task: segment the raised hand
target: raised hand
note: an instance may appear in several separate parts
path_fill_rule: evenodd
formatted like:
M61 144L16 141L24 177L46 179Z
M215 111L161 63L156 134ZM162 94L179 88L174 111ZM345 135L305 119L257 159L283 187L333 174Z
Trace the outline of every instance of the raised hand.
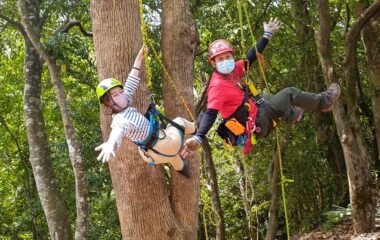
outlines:
M282 24L282 22L276 18L270 18L269 22L268 23L266 22L263 23L264 27L264 37L270 38L281 28Z

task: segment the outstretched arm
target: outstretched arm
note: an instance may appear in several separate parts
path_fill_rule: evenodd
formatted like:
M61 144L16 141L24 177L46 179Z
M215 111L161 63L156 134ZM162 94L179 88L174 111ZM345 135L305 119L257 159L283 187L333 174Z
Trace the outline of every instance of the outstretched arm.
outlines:
M114 128L113 128L107 142L104 143L95 148L95 151L101 151L97 158L97 160L104 162L102 163L108 162L110 155L114 155L112 156L115 157L115 151L117 150L118 146L120 146L122 141L123 129L120 127L116 127Z
M128 98L129 104L132 102L133 95L134 95L138 86L140 80L139 75L141 66L144 59L144 53L147 49L144 45L140 50L135 60L131 71L130 72L126 82L125 81L124 90Z
M257 52L262 53L264 50L269 41L272 37L274 33L278 31L282 25L282 22L276 18L274 19L271 18L269 22L268 23L264 22L264 33L262 38L257 42L256 47L251 48L247 54L247 58L250 66L257 58L256 51L257 48Z

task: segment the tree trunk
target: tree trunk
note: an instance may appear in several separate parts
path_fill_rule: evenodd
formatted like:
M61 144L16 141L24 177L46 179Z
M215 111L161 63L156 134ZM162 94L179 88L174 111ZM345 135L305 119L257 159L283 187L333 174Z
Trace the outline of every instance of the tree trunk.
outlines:
M50 234L52 239L72 239L67 210L55 178L48 146L47 137L45 129L45 125L40 103L42 63L38 54L28 39L26 39L26 50L24 67L25 71L24 108L27 136L28 135L30 160L32 167L41 203L44 210L48 225Z
M210 191L212 206L216 213L215 220L216 226L216 240L226 240L225 226L223 209L222 209L219 196L219 188L218 186L216 172L212 157L211 148L209 144L207 137L202 144L202 148L204 155L204 170L207 175L206 179L207 183L211 190Z
M278 211L279 205L278 192L278 183L279 185L278 179L280 172L280 165L278 149L279 148L275 147L273 153L273 162L272 160L273 167L271 172L270 170L270 177L269 181L270 181L271 198L271 202L268 215L268 230L265 239L268 240L272 240L276 239L278 228ZM289 142L290 137L291 133L289 126L285 129L285 133L284 138L280 145L281 157L283 157Z
M265 239L268 240L272 240L276 239L276 236L278 228L278 211L279 203L277 195L278 197L278 190L277 186L278 184L279 168L279 164L278 157L274 157L278 155L276 151L274 154L275 154L273 158L273 168L271 172L270 185L271 196L271 200L270 207L268 213L268 228Z
M64 130L69 152L69 156L73 170L75 179L76 212L77 213L76 220L75 239L79 240L86 238L88 209L87 194L85 183L85 173L82 158L81 145L75 134L75 130L70 117L71 110L67 101L60 73L60 68L55 63L53 58L48 55L41 44L39 34L35 30L35 25L33 24L33 20L39 13L40 1L24 0L18 0L18 6L20 10L22 22L29 39L39 54L47 64L49 71L52 83L55 89L64 126ZM30 14L35 12L34 16Z
M374 133L377 149L375 163L377 167L380 167L380 48L379 44L380 38L379 36L380 32L380 28L379 24L380 18L380 10L372 19L371 19L369 23L364 26L362 33L362 38L365 48L366 55L368 64L368 73L370 82L371 90L371 97L374 126L375 130ZM358 3L353 7L355 16L359 16L364 11L366 7L366 3Z
M360 31L365 24L380 8L380 2L377 2L367 9L363 15L355 21L351 28L346 35L346 56L343 65L344 80L346 81L347 113L341 103L337 102L333 109L333 113L344 154L346 163L349 181L350 199L352 210L352 216L354 224L354 228L357 233L370 232L374 227L374 217L375 209L373 195L370 158L365 147L359 119L357 113L357 101L355 83L356 51L356 46ZM319 13L320 29L317 38L317 42L320 55L320 58L327 85L337 79L332 58L330 37L331 26L328 1L324 0L320 0L318 9Z
M239 186L243 204L244 209L248 226L249 239L255 239L256 233L257 235L257 230L253 225L252 216L251 211L252 203L249 199L249 196L248 185L252 183L248 182L250 181L247 176L246 170L241 158L239 157L238 157L235 163L236 171L239 177ZM242 160L245 161L245 159ZM253 192L253 187L252 190Z
M190 163L194 174L190 180L177 176L175 171L172 175L172 200L170 201L162 166L151 167L141 159L134 144L126 140L116 153L116 158L109 161L109 166L114 189L123 239L196 239L198 192L198 171L194 171L198 168L198 161ZM100 80L109 77L115 77L121 80L126 79L138 51L142 45L142 38L140 28L139 1L97 0L91 2L91 10L98 74ZM146 87L145 73L143 74L134 101L134 106L141 111L145 111L148 93ZM110 126L111 117L102 111L101 118L102 131L105 141L110 133ZM170 112L170 106L166 111Z
M320 92L325 90L326 88L317 53L317 46L314 38L315 34L309 11L310 7L306 0L292 0L292 8L295 21L295 25L297 41L302 53L300 63L300 69L302 69L299 81L307 84L306 90L314 92ZM342 149L338 137L336 137L336 129L333 125L333 119L331 115L317 112L313 115L316 128L317 140L319 144L323 144L327 149L325 156L327 159L330 167L334 173L334 178L337 186L337 189L341 191L340 195L343 200L347 195L347 178L344 159Z
M199 42L194 19L190 11L189 0L162 0L162 7L163 11L162 18L162 36L161 43L162 49L163 63L170 76L164 73L163 88L165 113L168 117L173 118L177 116L181 116L186 118L191 121L195 121L194 117L194 97L193 93L194 65L194 57ZM199 188L199 160L197 154L193 154L189 160L192 174L191 180L187 180L179 176L172 168L171 189L171 201L174 213L178 220L186 228L184 239L196 239L198 222ZM182 102L181 95L184 101Z
M25 40L25 50L24 71L25 75L24 104L25 123L29 146L29 159L31 163L38 192L48 225L50 235L52 239L72 239L72 236L69 221L68 213L55 178L49 151L43 115L41 108L41 88L42 62L38 53L34 47L21 24L18 28ZM32 25L35 26L34 30L39 38L41 29L36 26L41 26L39 14L39 7L37 3L31 3L33 7L28 14Z

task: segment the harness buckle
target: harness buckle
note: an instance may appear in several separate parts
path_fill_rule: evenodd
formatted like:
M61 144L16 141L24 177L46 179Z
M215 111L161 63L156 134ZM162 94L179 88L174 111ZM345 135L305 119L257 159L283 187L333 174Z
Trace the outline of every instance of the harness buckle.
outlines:
M260 105L261 104L265 102L264 98L260 97L259 100L257 100L255 99L256 104Z

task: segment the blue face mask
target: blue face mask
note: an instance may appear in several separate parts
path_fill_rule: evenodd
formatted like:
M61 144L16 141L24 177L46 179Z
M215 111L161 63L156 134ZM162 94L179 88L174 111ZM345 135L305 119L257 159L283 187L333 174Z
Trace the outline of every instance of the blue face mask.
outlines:
M221 62L216 63L216 68L219 73L223 74L227 74L231 73L234 69L235 68L235 64L234 59L229 59L231 60L225 60Z

